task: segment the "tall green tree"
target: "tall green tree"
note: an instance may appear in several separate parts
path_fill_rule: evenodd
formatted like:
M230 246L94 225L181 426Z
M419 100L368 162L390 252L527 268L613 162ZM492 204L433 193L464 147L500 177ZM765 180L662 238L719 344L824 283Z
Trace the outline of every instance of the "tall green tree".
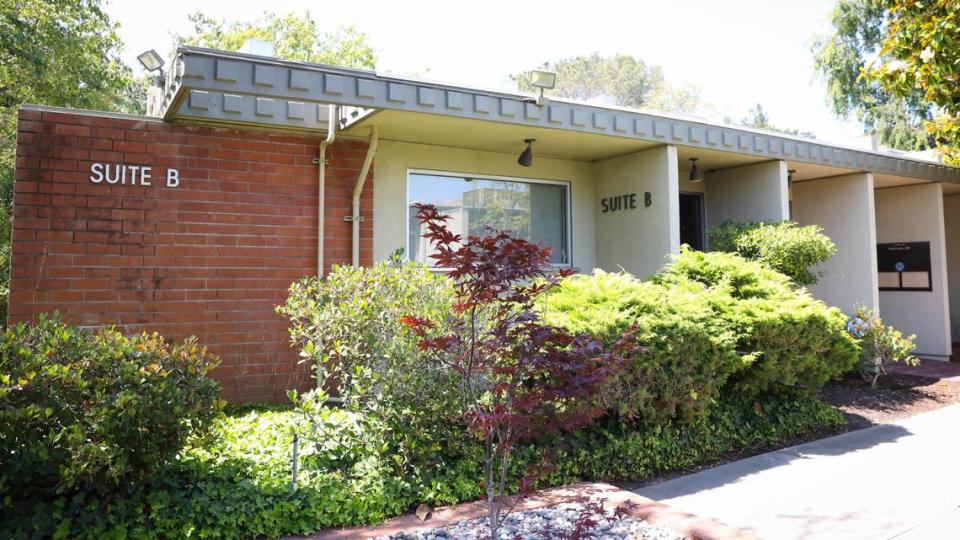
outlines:
M92 109L117 109L129 92L132 72L120 61L122 44L116 33L116 25L103 10L101 0L0 0L0 325L5 321L11 210L16 138L17 109L24 103L29 103Z
M239 50L248 39L253 38L273 42L277 56L281 58L349 67L372 69L376 67L377 55L365 34L350 26L341 27L334 32L321 32L308 10L301 14L290 13L280 16L271 12L265 13L262 18L252 21L235 21L217 20L199 11L188 16L194 27L192 33L185 35L174 35L175 43L235 51Z
M902 92L895 92L874 78L863 76L871 62L878 58L888 33L888 0L839 0L830 16L831 30L816 39L813 48L816 70L827 83L828 101L839 118L854 118L861 122L866 131L877 136L884 145L903 150L923 150L935 143L924 129L924 125L933 118L934 112L920 89L906 89Z
M863 70L862 79L878 85L899 99L916 99L930 115L923 124L927 134L949 161L960 164L960 0L887 0L883 2L885 23L882 42L877 58Z
M604 95L614 98L618 106L637 108L647 108L671 112L694 113L700 106L699 90L693 87L671 85L666 81L661 67L649 64L626 54L604 56L594 53L589 55L573 57L544 63L538 68L557 72L557 83L555 88L544 93L548 95L585 100ZM520 89L529 92L537 91L529 83L530 71L510 75L511 79L517 82Z

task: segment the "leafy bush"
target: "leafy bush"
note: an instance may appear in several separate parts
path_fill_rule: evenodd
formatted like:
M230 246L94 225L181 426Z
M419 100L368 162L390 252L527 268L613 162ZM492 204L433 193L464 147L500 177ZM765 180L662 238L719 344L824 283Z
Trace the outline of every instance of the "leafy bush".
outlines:
M875 311L863 306L857 306L855 313L847 322L846 328L850 335L859 341L861 348L861 354L858 369L865 380L870 381L873 388L877 387L879 377L885 373L884 364L890 362L903 362L909 365L919 365L919 359L913 356L915 334L904 338L902 332L891 326L886 326Z
M218 362L193 340L171 346L156 334L127 337L112 329L92 332L64 324L56 318L42 317L35 325L21 324L7 329L0 337L0 450L4 464L0 471L0 489L8 496L25 499L38 495L86 490L107 494L131 482L144 482L172 459L191 436L201 434L220 411L219 384L205 375Z
M823 232L821 227L815 225L801 226L794 222L786 221L775 223L729 221L708 230L710 250L737 253L748 259L762 262L771 268L786 275L797 285L804 286L815 284L822 273L814 272L812 268L828 260L836 254L836 246Z
M792 387L814 393L829 380L853 368L859 355L859 346L845 330L846 317L839 309L829 307L810 296L806 290L793 288L787 277L757 262L746 260L738 255L718 252L704 253L684 249L663 272L654 278L654 282L674 291L700 287L711 304L718 321L735 336L737 350L743 353L742 369L732 375L728 384L732 384L734 393L751 396L773 393Z
M398 476L391 454L383 453L381 442L356 428L368 423L351 413L329 409L323 413L333 429L329 443L316 447L305 445L301 457L301 483L296 493L290 489L290 434L296 414L276 407L233 410L216 423L213 435L201 446L184 449L179 460L141 486L128 486L107 499L89 492L37 503L28 508L0 511L0 537L143 538L267 538L309 534L323 528L369 524L408 512L420 502L438 505L475 499L485 494L475 475L481 466L482 452L477 444L468 444L435 465ZM724 399L711 405L708 415L692 423L639 428L617 422L613 418L542 444L557 448L554 458L555 468L539 485L560 485L585 480L611 481L642 480L664 472L706 463L728 452L765 447L815 433L830 432L844 423L840 414L810 395L786 395L759 401ZM513 490L518 487L528 465L539 460L544 446L519 446L509 479Z
M460 381L437 361L417 352L417 337L399 321L406 314L415 313L442 329L453 301L453 288L449 279L433 273L424 265L405 262L395 257L368 267L337 266L322 280L307 278L291 285L288 300L276 310L291 320L291 341L300 351L301 360L314 364L321 391L291 398L308 417L312 414L306 406L325 400L325 392L337 393L348 410L378 419L375 425L391 434L382 440L398 449L398 459L411 465L430 462L449 445L457 445L462 431L461 406L455 390Z
M564 280L542 305L548 321L562 326L575 333L587 332L608 343L616 341L631 325L635 325L637 342L644 347L634 353L626 370L616 376L600 395L603 405L617 413L621 418L642 423L662 424L675 420L686 422L700 418L716 398L727 377L738 368L741 360L735 349L735 336L719 322L708 296L717 294L700 286L667 287L656 283L643 282L626 273L611 273L595 270L592 275L577 275Z

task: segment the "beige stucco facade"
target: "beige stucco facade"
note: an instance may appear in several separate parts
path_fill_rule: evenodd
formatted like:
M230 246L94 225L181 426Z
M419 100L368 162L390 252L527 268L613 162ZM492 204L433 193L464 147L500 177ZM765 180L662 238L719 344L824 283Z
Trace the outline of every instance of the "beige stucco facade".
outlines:
M706 173L705 184L706 217L708 226L718 225L728 220L745 221L781 221L789 218L788 175L786 161L777 160L737 167L728 168Z
M916 334L917 354L929 357L948 358L952 352L949 310L949 295L944 227L943 191L941 184L920 184L891 188L879 189L875 191L877 243L886 243L928 241L930 245L932 291L879 291L880 312L885 322L894 326L909 334Z
M876 228L874 196L874 182L872 174L867 173L820 179L794 183L792 187L793 219L801 225L819 225L837 246L837 254L814 270L823 274L817 284L810 287L811 293L816 297L849 313L859 304L875 309L879 307L879 294L877 277Z

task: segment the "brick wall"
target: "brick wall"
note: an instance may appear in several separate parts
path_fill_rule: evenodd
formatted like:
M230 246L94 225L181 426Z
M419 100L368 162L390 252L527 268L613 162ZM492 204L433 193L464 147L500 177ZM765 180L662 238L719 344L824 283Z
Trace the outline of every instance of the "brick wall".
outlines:
M9 318L12 323L33 319L40 313L58 310L66 320L83 325L117 324L126 331L154 330L173 340L194 335L223 361L214 374L222 381L224 397L233 400L284 400L287 388L310 386L309 374L289 345L286 321L273 312L293 280L316 273L317 215L317 167L313 162L321 138L175 125L152 120L119 118L89 113L22 109L19 118L11 268ZM351 227L342 217L350 213L351 194L367 148L362 142L340 141L328 148L325 231L325 264L349 263ZM92 162L152 166L152 186L95 184L89 179ZM361 259L367 265L372 257L372 178L362 199ZM179 169L180 187L166 187L166 169Z

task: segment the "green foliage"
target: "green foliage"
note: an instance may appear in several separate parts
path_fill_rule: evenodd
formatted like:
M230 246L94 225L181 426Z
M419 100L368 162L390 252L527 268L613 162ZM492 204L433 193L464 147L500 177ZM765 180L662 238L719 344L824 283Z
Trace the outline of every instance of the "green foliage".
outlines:
M20 106L27 103L92 109L125 110L123 97L130 87L131 71L121 62L122 45L116 32L116 24L111 21L103 9L101 0L0 0L0 248L9 253L13 174L15 158L17 111ZM0 290L7 291L8 277L5 264L0 270ZM3 314L0 327L6 324L6 292L0 295Z
M306 278L291 286L287 302L276 310L291 320L291 342L300 352L301 360L311 363L315 368L321 390L331 392L342 398L346 409L378 418L377 426L392 434L384 440L402 451L396 454L408 465L431 459L447 442L462 438L461 403L454 391L459 381L436 360L418 353L416 336L400 322L402 316L415 312L439 328L443 328L453 300L452 283L443 276L432 272L424 265L405 262L396 257L367 267L337 266L322 280ZM305 396L292 396L306 417L314 416L308 404L326 399L321 391Z
M661 67L648 64L627 54L617 54L606 57L594 52L590 55L567 58L554 62L545 62L538 68L557 72L557 87L544 93L561 97L585 100L605 95L613 97L619 106L685 113L695 113L700 106L699 89L671 85L665 81ZM529 84L529 71L511 75L521 90L531 92L539 91Z
M477 478L482 452L475 444L452 447L441 461L399 475L393 465L394 456L381 450L380 440L357 427L370 424L350 413L328 409L322 411L331 438L319 446L302 445L300 482L296 493L290 489L290 441L297 414L283 409L245 407L218 421L213 434L202 446L185 449L179 461L167 468L164 475L139 486L130 486L103 500L90 492L43 501L21 511L0 513L0 537L118 538L251 538L309 534L323 528L368 524L408 512L421 501L437 505L476 499L484 494ZM814 433L828 432L843 424L840 414L813 397L801 395L769 398L760 402L727 400L712 405L708 414L694 423L649 429L620 424L611 419L545 444L556 447L555 469L540 485L559 485L583 480L634 481L708 462L730 451L758 449ZM543 447L519 447L509 483L516 489L527 465L539 461Z
M104 494L134 482L142 482L170 461L191 436L201 434L219 412L218 384L205 375L217 362L192 340L170 346L157 334L126 337L112 329L94 333L61 323L58 319L42 317L35 325L21 324L8 329L0 337L0 453L5 461L0 478L0 490L4 495L26 499L47 494L89 490Z
M960 164L960 92L957 73L960 66L960 3L956 0L935 0L922 2L914 0L884 0L882 4L886 14L882 42L877 59L863 70L862 79L876 84L900 99L920 101L920 108L933 112L931 118L925 118L925 129L940 151L953 163Z
M817 38L813 50L816 69L827 83L828 100L839 117L855 116L868 131L878 136L882 143L896 149L911 151L932 147L933 142L923 129L924 122L932 118L932 111L925 102L921 89L912 89L899 96L874 80L862 77L862 73L880 53L887 25L885 6L888 0L839 0L830 18L831 31Z
M909 365L919 365L919 359L913 356L915 334L905 338L901 332L894 327L885 325L876 311L861 305L857 307L854 314L847 322L846 328L850 335L859 341L861 348L859 371L865 380L871 381L873 387L876 388L880 375L885 374L884 365L889 362L903 362Z
M712 227L708 230L708 235L710 250L737 253L748 259L759 261L792 279L795 284L805 286L815 284L822 274L813 271L812 268L828 260L836 254L836 246L818 225L801 226L794 222L787 221L776 223L748 222L728 221L720 225Z
M547 320L574 333L590 333L608 344L617 340L631 325L636 324L637 340L643 349L630 356L628 368L616 377L600 397L602 404L623 418L641 423L659 425L674 421L691 421L702 416L715 399L729 374L733 372L741 361L734 347L735 339L731 332L719 324L709 298L714 293L699 286L666 287L655 283L643 282L626 273L610 273L597 270L591 275L577 275L564 280L543 305Z
M829 380L852 369L859 354L858 346L845 330L846 318L840 310L829 307L810 296L806 290L793 287L789 278L758 262L747 260L736 254L717 252L705 253L684 249L665 270L654 278L654 282L670 288L702 287L712 305L718 321L736 337L736 350L743 352L743 368L733 374L728 382L729 392L749 397L799 389L813 394Z
M301 15L290 13L281 16L267 11L261 19L253 21L219 21L199 11L188 16L195 27L190 35L174 35L175 45L184 44L234 51L239 50L248 39L255 38L274 43L276 55L281 58L348 67L372 69L376 67L376 51L369 45L367 36L351 26L342 27L333 32L321 32L308 10Z
M420 264L403 262L397 257L366 267L336 266L322 281L311 276L291 285L287 302L276 310L291 320L291 344L300 350L301 360L310 362L316 367L320 385L333 391L353 409L363 409L374 404L396 404L415 409L446 402L446 386L441 381L446 371L417 355L417 338L400 321L401 317L415 312L435 325L442 325L453 301L453 290L450 281Z

